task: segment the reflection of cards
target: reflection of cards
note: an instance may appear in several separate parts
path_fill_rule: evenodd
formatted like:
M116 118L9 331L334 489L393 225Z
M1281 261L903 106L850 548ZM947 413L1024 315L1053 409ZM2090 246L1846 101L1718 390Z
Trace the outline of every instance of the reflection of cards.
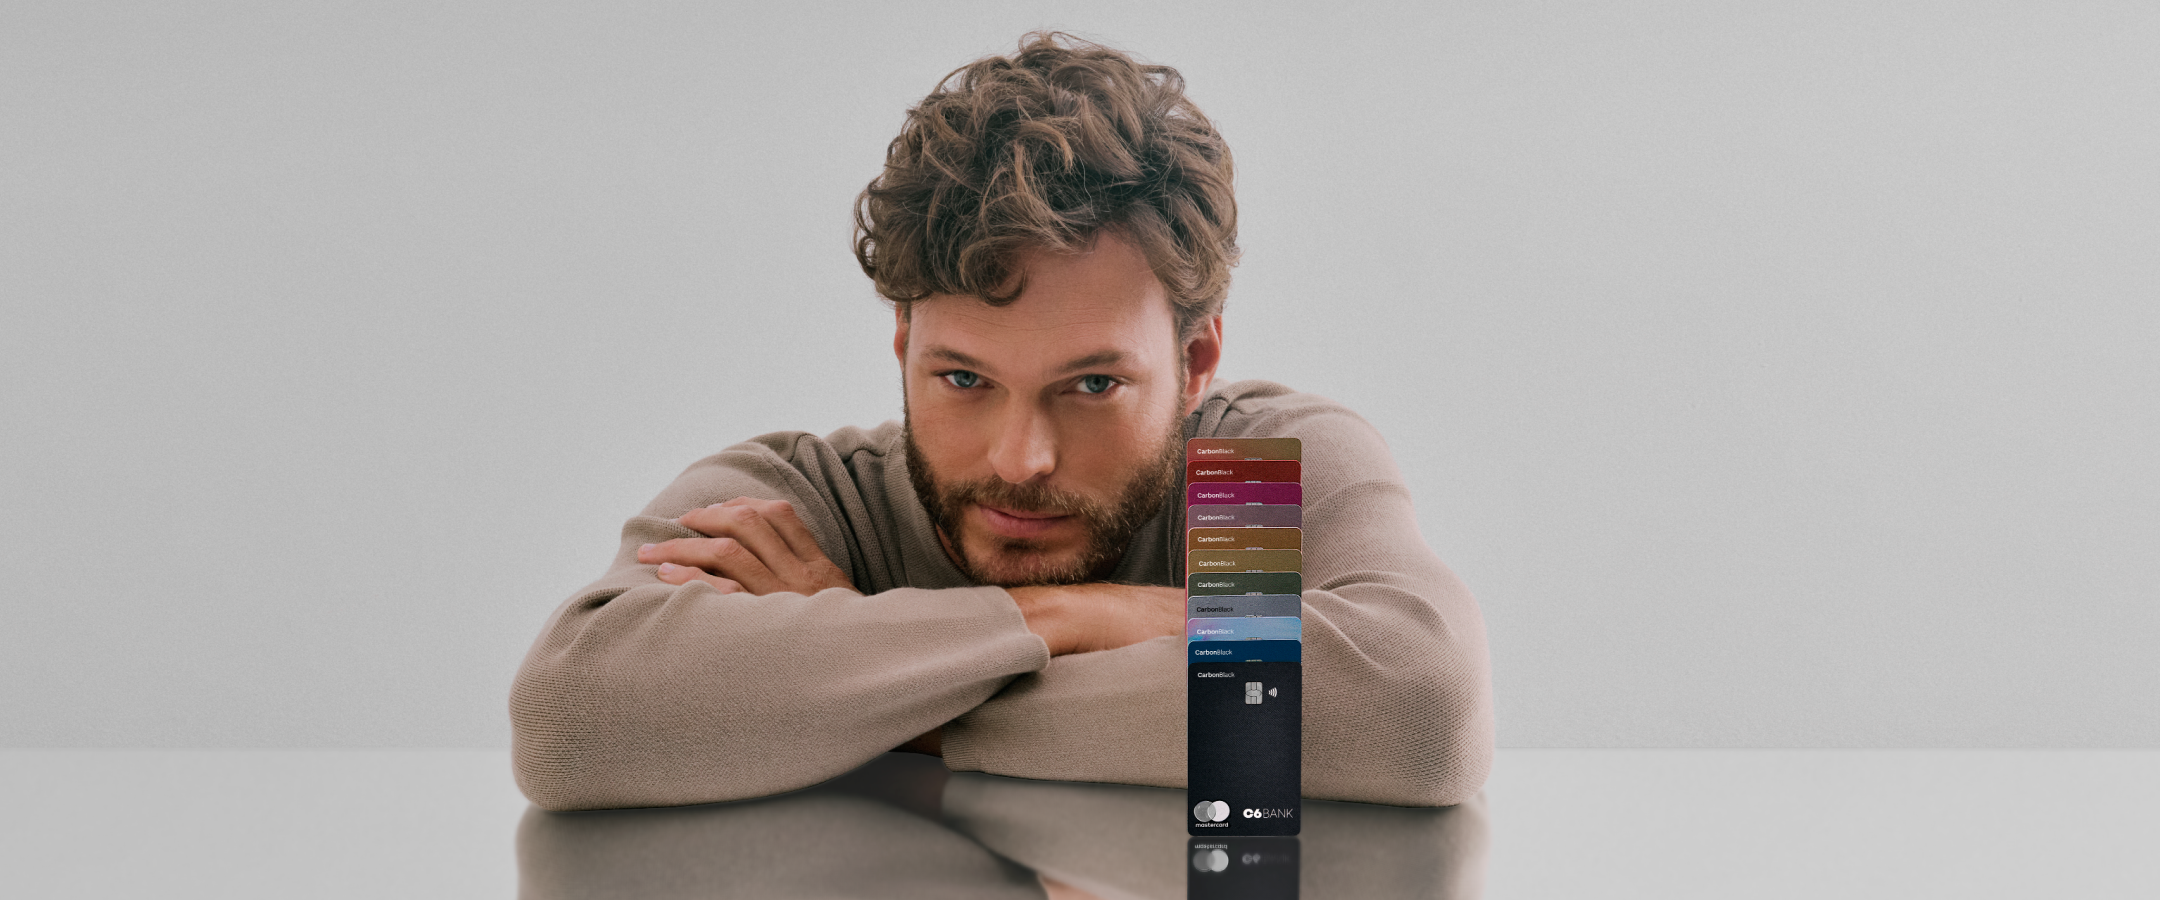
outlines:
M1189 838L1186 900L1299 900L1300 841L1289 836L1235 837L1212 836Z

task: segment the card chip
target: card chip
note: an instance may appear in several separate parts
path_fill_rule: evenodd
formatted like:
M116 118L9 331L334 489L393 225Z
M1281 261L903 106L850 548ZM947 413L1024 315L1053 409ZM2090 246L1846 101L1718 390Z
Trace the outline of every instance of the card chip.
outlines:
M1250 704L1259 704L1263 702L1262 691L1263 682L1246 682L1245 687L1245 703Z

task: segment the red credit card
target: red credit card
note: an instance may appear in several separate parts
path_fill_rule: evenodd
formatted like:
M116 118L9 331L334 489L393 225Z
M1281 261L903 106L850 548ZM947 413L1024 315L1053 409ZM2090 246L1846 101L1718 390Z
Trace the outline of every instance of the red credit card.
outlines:
M1292 460L1248 460L1226 461L1196 460L1187 463L1186 474L1188 483L1201 482L1300 482L1301 462Z

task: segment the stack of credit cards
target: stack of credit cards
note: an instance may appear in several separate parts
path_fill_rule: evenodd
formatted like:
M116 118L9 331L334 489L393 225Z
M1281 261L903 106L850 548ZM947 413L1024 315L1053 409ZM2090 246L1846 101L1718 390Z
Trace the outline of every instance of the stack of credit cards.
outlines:
M1293 438L1195 439L1187 442L1185 515L1187 598L1189 834L1196 835L1294 835L1299 833L1301 760L1301 665L1302 525L1301 442Z

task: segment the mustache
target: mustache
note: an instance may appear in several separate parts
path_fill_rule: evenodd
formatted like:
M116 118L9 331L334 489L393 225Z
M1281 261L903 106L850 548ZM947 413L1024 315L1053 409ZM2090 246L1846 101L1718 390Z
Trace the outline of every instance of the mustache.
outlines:
M943 491L948 502L955 506L969 503L1029 514L1095 516L1106 510L1107 506L1082 495L1039 484L1016 485L996 478L988 478L945 485Z

